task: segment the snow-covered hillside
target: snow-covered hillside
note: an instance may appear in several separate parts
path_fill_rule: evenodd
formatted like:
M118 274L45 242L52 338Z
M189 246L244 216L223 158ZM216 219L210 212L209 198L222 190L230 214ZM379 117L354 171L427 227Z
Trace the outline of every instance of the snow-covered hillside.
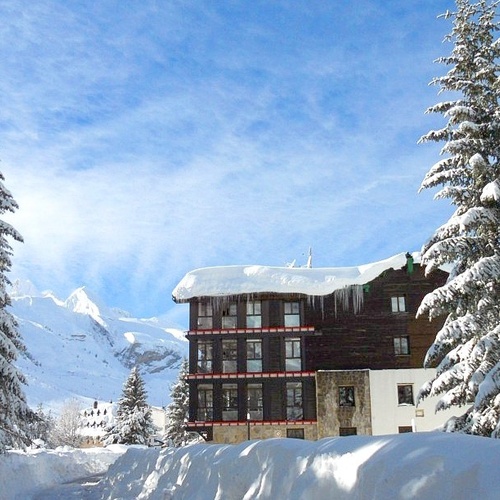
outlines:
M131 318L126 312L109 308L85 288L76 289L66 300L61 300L49 292L38 293L30 283L15 282L11 291L12 311L18 321L21 334L28 349L28 355L18 358L18 365L29 381L25 389L29 404L34 407L41 403L46 407L56 409L67 399L76 398L87 401L100 400L116 400L120 397L123 385L131 368L136 365L141 369L146 385L149 403L160 407L169 402L170 386L177 378L181 360L187 355L187 343L181 331L170 329L156 318L146 319Z

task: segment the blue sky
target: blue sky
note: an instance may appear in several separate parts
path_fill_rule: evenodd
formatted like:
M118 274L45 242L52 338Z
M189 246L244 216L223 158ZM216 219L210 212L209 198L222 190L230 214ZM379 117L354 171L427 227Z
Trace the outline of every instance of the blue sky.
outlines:
M432 61L450 52L452 45L441 42L452 26L436 16L454 6L453 1L429 0L245 1L241 0L41 1L0 1L0 74L0 167L20 209L8 219L24 236L25 244L14 244L14 262L11 278L29 278L40 290L50 289L63 299L75 288L85 284L111 306L122 307L136 316L168 315L174 325L186 326L186 311L171 302L171 291L186 272L199 267L236 264L282 265L293 260L303 265L312 246L314 267L349 266L383 259L398 253L417 250L452 213L449 204L432 200L433 192L417 193L422 177L439 158L439 145L416 145L420 136L443 123L439 118L423 114L426 108L441 99L429 81L447 70Z

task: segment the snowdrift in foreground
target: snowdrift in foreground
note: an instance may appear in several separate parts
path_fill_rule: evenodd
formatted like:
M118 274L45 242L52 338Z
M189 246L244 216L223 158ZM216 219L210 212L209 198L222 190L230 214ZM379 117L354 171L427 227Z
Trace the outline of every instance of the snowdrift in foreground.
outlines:
M26 500L34 497L39 491L80 478L106 472L110 465L122 454L128 449L122 445L114 445L106 448L75 449L68 447L60 447L55 450L29 450L28 452L12 451L0 456L0 500Z
M358 436L326 439L316 442L287 439L275 439L247 442L237 445L195 445L182 449L130 449L112 465L105 479L97 486L99 494L96 498L186 499L193 500L217 499L221 500L262 499L312 500L333 499L469 499L473 498L498 499L500 488L500 441L485 438L439 433L421 433L379 437L366 437Z
M0 458L0 500L58 499L77 498L89 500L105 499L238 500L345 500L430 499L443 500L498 499L500 490L500 440L434 432L375 437L356 436L326 439L316 442L287 439L275 439L245 442L238 445L196 445L179 449L161 449L116 446L102 449L41 451L26 453L11 452ZM105 471L110 467L99 484L80 482L68 485L64 483Z

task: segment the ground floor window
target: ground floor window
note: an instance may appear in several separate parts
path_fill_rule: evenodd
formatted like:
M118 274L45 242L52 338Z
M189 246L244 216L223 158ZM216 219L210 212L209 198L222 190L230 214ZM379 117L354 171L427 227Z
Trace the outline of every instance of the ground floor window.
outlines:
M303 404L302 383L298 382L288 382L286 385L286 397L287 409L286 407L287 420L301 420L303 417Z
M225 421L229 421L238 420L238 390L236 384L222 384L222 399L223 401L222 418Z
M340 386L339 389L339 406L346 407L355 407L355 393L354 386Z
M413 384L399 384L398 387L398 405L414 405L413 388Z
M398 432L401 433L409 433L413 432L412 426L399 426L398 428Z
M304 429L302 428L298 428L296 429L287 429L287 438L305 439L304 434Z
M263 420L263 409L262 384L249 384L247 389L248 409L247 408L248 415L251 420Z
M213 389L210 384L198 385L198 403L197 420L204 421L213 421Z
M340 427L339 430L339 434L340 436L344 436L357 435L357 428L355 427Z

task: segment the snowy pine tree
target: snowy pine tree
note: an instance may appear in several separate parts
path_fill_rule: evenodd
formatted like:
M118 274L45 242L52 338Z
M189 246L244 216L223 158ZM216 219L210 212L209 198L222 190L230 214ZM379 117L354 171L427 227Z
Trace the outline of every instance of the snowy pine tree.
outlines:
M426 295L417 314L431 317L446 316L446 321L426 355L425 366L437 366L437 375L422 388L419 397L440 395L436 410L472 403L472 408L449 422L446 429L481 435L500 437L500 177L500 151L499 66L500 44L496 36L499 27L496 17L497 2L456 0L456 11L444 16L453 20L452 32L446 39L454 44L451 55L437 60L450 68L447 74L434 80L440 87L440 92L450 92L453 99L433 106L427 111L442 114L448 121L442 129L430 132L420 140L445 142L441 153L446 156L433 166L424 178L421 189L441 187L435 198L448 198L456 209L449 221L439 228L422 250L422 260L428 272L440 266L452 265L447 284Z
M116 422L107 430L103 440L104 444L148 444L149 438L155 431L151 415L151 411L147 403L147 394L145 389L144 382L137 368L134 367L124 385L122 397L118 400Z
M185 428L189 413L189 390L187 378L188 372L188 361L184 359L180 370L177 382L171 388L171 403L166 407L167 424L165 436L165 440L173 446L178 447L184 446L193 440Z
M31 421L29 427L29 433L31 441L39 440L43 441L45 445L51 445L50 436L55 424L55 421L52 415L50 410L47 412L44 411L42 403L40 403L37 408Z
M10 298L6 289L10 283L5 273L10 272L12 249L7 239L9 237L22 243L22 237L13 227L0 219L0 452L4 451L7 446L21 447L29 443L29 424L33 417L33 413L27 405L23 387L26 382L25 378L15 365L18 355L26 351L25 346L18 331L16 321L8 309L11 303ZM10 192L4 187L4 176L0 172L0 215L9 212L14 212L18 207Z

